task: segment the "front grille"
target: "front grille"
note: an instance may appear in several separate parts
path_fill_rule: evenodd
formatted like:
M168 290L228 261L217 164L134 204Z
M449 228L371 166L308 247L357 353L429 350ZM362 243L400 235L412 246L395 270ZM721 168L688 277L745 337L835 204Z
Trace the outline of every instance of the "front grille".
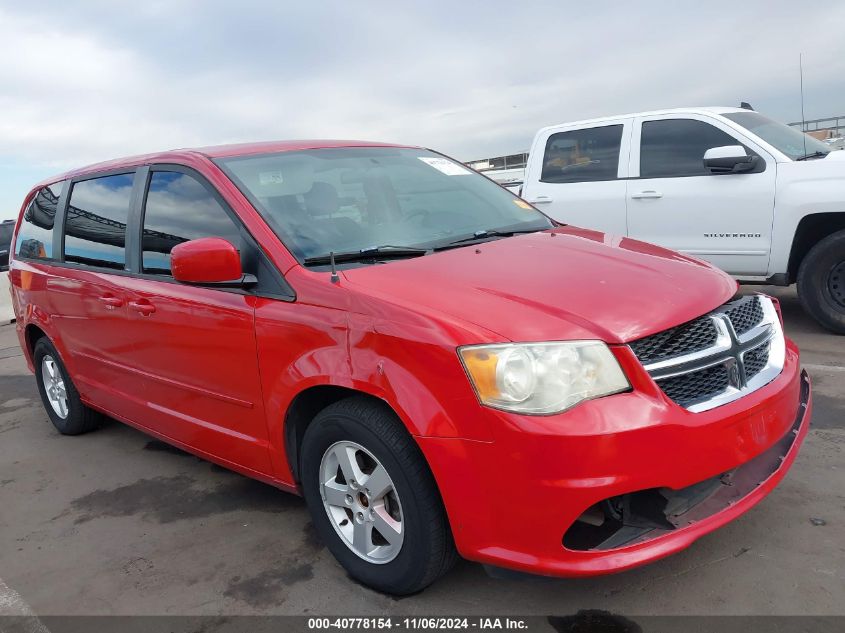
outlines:
M737 335L741 335L750 330L757 325L763 320L764 316L759 297L755 295L752 295L739 300L733 303L733 307L729 308L726 313L730 320Z
M629 344L642 363L652 363L695 351L706 349L716 343L717 333L714 323L710 318L705 316L684 324L639 340Z
M724 392L730 385L728 370L725 365L717 365L699 371L680 375L660 380L658 384L667 396L681 406L687 407L710 398L714 395Z
M746 374L746 378L749 379L755 376L767 365L769 358L769 353L770 345L766 343L744 354L744 362Z
M746 392L758 388L776 376L782 368L783 356L783 337L775 308L770 299L757 295L751 295L734 300L707 314L686 323L630 343L631 349L664 393L677 404L693 411L705 410L740 397ZM779 350L772 361L771 351L775 344Z

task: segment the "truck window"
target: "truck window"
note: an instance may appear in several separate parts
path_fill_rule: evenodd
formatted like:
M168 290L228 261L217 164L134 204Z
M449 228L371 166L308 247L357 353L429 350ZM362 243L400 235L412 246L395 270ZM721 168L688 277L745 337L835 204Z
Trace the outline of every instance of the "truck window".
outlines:
M14 225L14 222L2 222L0 225L0 271L9 266L9 254L11 247L11 242Z
M737 139L709 124L698 120L688 119L664 119L666 120L647 121L642 124L640 158L640 178L657 178L713 175L704 167L703 158L706 150L715 147L730 145L742 145Z
M617 176L623 125L611 125L563 132L552 134L547 141L544 154L541 181L549 183L567 183L614 180Z

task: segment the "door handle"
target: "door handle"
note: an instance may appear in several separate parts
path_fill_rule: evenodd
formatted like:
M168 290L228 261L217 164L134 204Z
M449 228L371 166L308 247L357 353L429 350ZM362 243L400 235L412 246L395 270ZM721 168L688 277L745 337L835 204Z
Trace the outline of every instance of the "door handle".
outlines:
M660 192L653 190L645 190L631 195L631 199L653 199L662 198L663 194Z
M106 295L98 298L105 305L107 309L112 309L120 307L123 305L123 300L117 297Z
M156 311L156 307L147 301L142 299L143 300L133 301L129 302L129 307L138 312L144 316L148 316Z
M537 196L536 198L529 200L525 200L531 204L543 204L550 203L554 200L548 196Z

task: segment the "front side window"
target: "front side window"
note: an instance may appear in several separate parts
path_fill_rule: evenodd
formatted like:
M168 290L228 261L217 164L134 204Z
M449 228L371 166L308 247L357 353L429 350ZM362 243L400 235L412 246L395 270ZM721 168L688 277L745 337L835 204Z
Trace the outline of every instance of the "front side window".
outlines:
M695 119L664 119L666 120L647 121L642 124L640 158L640 177L647 178L680 177L713 175L704 165L704 154L710 148L741 144L737 139L710 124Z
M236 248L241 249L241 234L238 227L214 196L195 177L179 172L154 171L151 175L146 199L142 237L143 269L145 273L170 275L171 271L170 252L175 245L189 240L206 237L221 237L231 242Z
M540 230L554 226L548 218L514 195L459 163L427 150L389 147L347 147L297 151L220 159L216 161L252 202L299 261L334 253L351 252L387 245L394 247L434 248L464 238L472 238L477 232Z
M64 261L114 269L124 269L126 262L125 250L126 232L134 174L121 174L80 181L73 184L65 221Z
M15 248L16 257L35 259L52 259L53 232L56 212L63 183L57 183L40 189L25 210L18 233Z
M770 119L756 112L748 111L729 113L722 115L745 128L794 160L799 160L805 157L824 157L830 152L830 148L822 142L794 128Z
M543 161L541 181L549 183L568 183L613 180L617 178L623 125L611 125L563 132L552 134L547 141Z

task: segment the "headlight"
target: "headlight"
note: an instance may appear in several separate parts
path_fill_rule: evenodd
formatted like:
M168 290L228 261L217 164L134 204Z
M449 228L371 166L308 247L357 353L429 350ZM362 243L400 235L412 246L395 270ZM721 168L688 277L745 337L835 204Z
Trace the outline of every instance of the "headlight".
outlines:
M548 414L561 412L584 400L596 398L628 390L630 385L616 359L606 345L599 341L571 341L542 343L479 345L459 348L458 352L482 405L528 414Z

